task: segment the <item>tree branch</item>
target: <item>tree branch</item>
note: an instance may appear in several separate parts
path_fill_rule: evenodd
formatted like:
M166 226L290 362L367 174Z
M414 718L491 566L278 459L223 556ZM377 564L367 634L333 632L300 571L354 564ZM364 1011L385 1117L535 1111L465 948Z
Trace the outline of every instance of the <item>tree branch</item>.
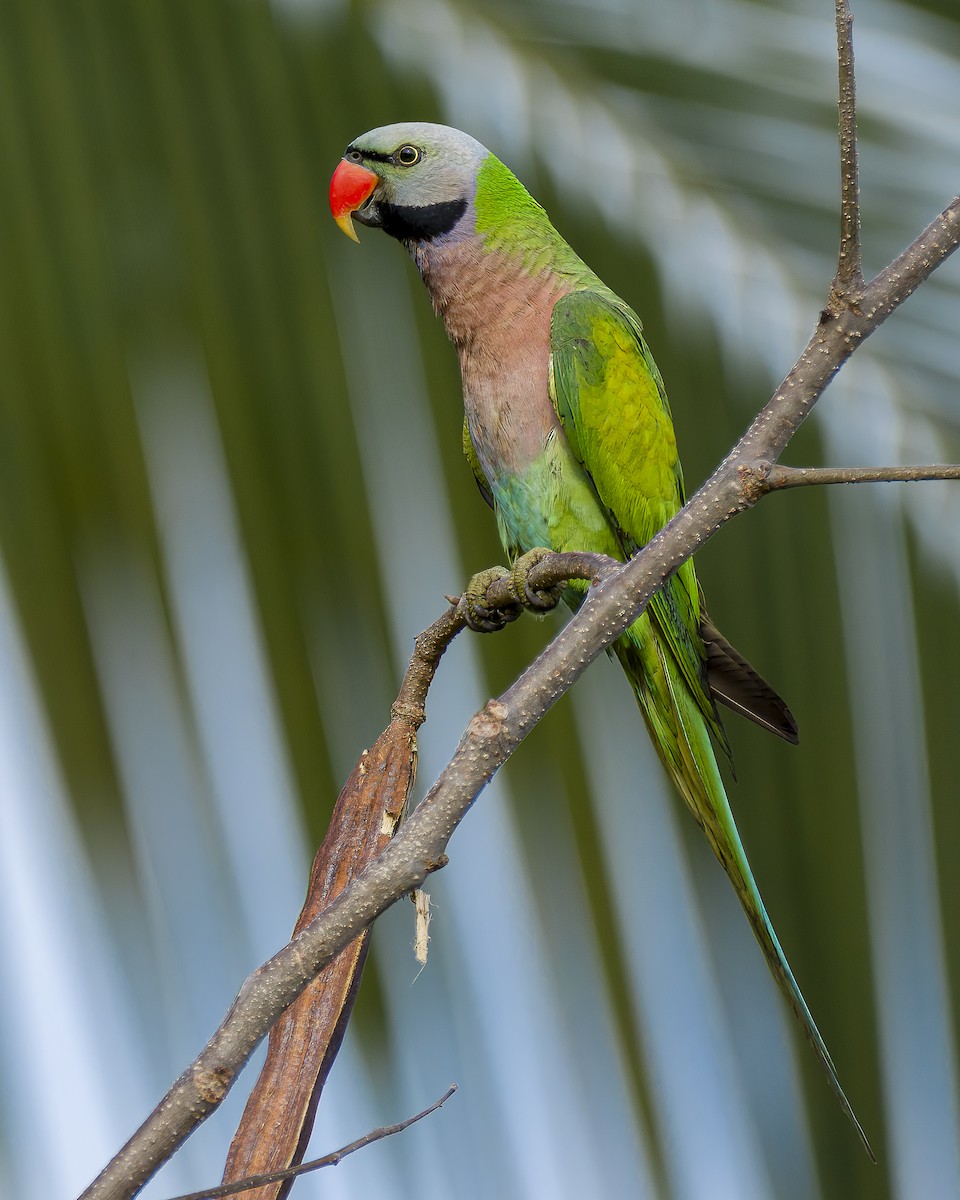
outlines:
M935 218L909 247L863 289L857 307L847 304L837 315L825 308L818 325L797 362L744 435L704 487L689 501L688 509L705 498L713 505L719 498L713 486L734 467L776 461L836 373L864 339L870 336L960 244L960 195ZM731 503L740 503L734 488L728 486L723 493Z
M442 1096L426 1109L400 1122L373 1130L362 1137L322 1157L295 1166L248 1177L199 1191L174 1197L170 1200L216 1200L268 1185L290 1181L302 1175L330 1166L338 1165L345 1157L380 1140L403 1131L438 1110L458 1089L458 1084L452 1084Z
M266 1060L251 1091L228 1152L222 1180L224 1186L241 1179L278 1175L277 1180L257 1186L255 1200L280 1200L288 1194L294 1176L279 1174L299 1162L307 1147L320 1099L352 1013L361 980L370 934L368 927L321 970L271 1027ZM455 605L418 638L387 728L358 763L338 797L324 840L314 859L305 901L293 931L294 936L322 911L386 845L398 825L413 782L417 758L416 731L425 718L425 697L448 643L465 625L466 602ZM595 579L618 565L599 556L546 554L528 576L543 588L574 577ZM517 617L521 610L504 578L488 588L490 604L511 607Z
M831 285L828 306L836 314L845 303L856 303L864 287L860 237L859 176L856 130L856 101L854 59L852 36L853 17L848 0L835 0L839 74L839 128L841 183L840 243L837 271Z
M614 569L591 557L590 576L600 578L568 625L511 687L472 718L449 765L385 850L327 909L246 981L225 1019L195 1062L181 1075L154 1112L83 1195L82 1200L127 1200L221 1101L235 1075L279 1016L321 968L383 911L447 863L446 850L450 837L489 780L553 704L579 677L589 664L637 618L657 588L733 516L753 506L764 492L755 485L756 474L776 460L831 379L854 350L957 246L960 241L960 196L891 266L864 289L862 308L821 322L795 366L722 464L673 520L631 561ZM434 670L446 644L464 622L459 605L418 638L413 672ZM530 576L533 586L547 586L549 559Z
M296 960L296 934L308 928L350 878L360 878L360 867L371 859L369 840L379 835L381 846L392 833L408 797L416 754L414 733L425 718L425 698L447 646L466 625L466 600L462 597L418 637L397 698L391 710L391 724L370 751L365 751L341 792L328 833L314 863L306 902L288 950L249 977L218 1032L231 1035L225 1040L214 1037L135 1134L84 1193L83 1197L132 1197L196 1127L216 1109L267 1029L281 1034L275 1054L273 1044L231 1148L228 1174L265 1164L256 1157L261 1151L286 1153L305 1139L316 1101L352 1005L352 994L365 950L366 926L321 968L298 975L298 983L274 1011L272 994L261 994L266 968L275 963L280 974ZM602 555L576 552L546 555L530 572L529 585L536 591L576 578L595 583L617 571L622 565ZM517 605L506 578L491 584L486 597L491 608ZM265 1107L269 1108L270 1144L266 1148L260 1135ZM348 960L343 955L352 940L355 954ZM266 1024L261 1024L261 1005L268 1004ZM429 869L444 865L442 852ZM339 968L335 978L328 975L331 965ZM263 1102L250 1110L259 1093Z
M859 483L864 482L909 482L960 479L960 465L954 464L909 466L798 468L780 465L767 464L768 468L760 485L764 493L803 486Z

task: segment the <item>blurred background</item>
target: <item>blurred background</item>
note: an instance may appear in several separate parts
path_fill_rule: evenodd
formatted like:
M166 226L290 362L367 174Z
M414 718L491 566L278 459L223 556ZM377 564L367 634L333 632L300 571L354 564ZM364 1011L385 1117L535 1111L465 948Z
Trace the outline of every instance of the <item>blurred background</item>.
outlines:
M403 251L374 231L353 247L328 218L325 187L347 141L371 127L400 119L436 119L469 129L514 168L597 272L639 310L670 391L690 491L705 478L795 359L825 298L837 245L836 65L830 0L501 0L125 0L4 0L0 23L0 1195L70 1197L88 1182L207 1039L247 974L287 939L335 795L359 753L381 730L413 640L474 571L501 559L493 522L460 455L461 408L455 358ZM823 1200L960 1196L957 1036L960 959L958 615L960 487L920 484L783 493L723 530L697 559L713 617L789 700L802 728L797 750L728 719L739 774L731 799L773 921L881 1163L871 1167L772 983L727 881L662 776L620 671L599 662L512 759L452 840L449 868L434 878L431 959L417 972L412 907L403 902L377 925L358 1010L317 1115L316 1154L424 1107L455 1079L461 1092L425 1124L296 1186L295 1196L559 1198L610 1195L677 1200ZM882 268L956 193L960 157L960 22L953 0L858 2L856 31L867 273ZM956 461L960 455L960 271L952 261L844 369L786 456L792 464ZM421 737L420 789L433 782L472 712L515 677L559 626L526 618L495 638L462 637L444 661ZM216 1181L254 1066L225 1105L146 1191L153 1200Z

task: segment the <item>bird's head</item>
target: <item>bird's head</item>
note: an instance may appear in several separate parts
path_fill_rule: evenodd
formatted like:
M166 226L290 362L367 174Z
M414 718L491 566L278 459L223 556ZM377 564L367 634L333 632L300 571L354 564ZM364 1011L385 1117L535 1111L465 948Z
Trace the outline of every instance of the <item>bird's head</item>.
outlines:
M330 207L336 223L351 239L358 241L352 220L371 227L377 227L404 242L424 242L450 233L458 227L475 195L478 169L489 153L477 140L462 132L442 125L415 122L389 125L370 131L350 143L330 182Z

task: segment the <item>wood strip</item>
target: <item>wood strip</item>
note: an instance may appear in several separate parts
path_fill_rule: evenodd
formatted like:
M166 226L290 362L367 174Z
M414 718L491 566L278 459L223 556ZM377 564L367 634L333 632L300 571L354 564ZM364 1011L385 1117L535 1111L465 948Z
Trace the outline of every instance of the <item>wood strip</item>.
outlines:
M341 1044L357 993L370 934L368 929L328 965L279 1019L270 1034L266 1061L249 1099L229 1151L222 1182L233 1182L245 1177L298 1164L305 1153L324 1084ZM415 775L417 751L415 727L410 722L395 718L370 750L364 752L338 797L327 834L313 862L305 903L294 929L294 934L317 915L385 847L403 815ZM292 1180L246 1192L253 1200L282 1200L292 1187Z

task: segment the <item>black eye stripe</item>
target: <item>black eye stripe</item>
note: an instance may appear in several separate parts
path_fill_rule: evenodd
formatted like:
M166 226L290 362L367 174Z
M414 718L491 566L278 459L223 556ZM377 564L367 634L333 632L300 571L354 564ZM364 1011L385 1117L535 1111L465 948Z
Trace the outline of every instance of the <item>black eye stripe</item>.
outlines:
M415 147L404 145L392 154L364 149L352 144L345 149L344 158L358 156L365 161L396 165L402 165L409 166L420 160L422 153ZM414 150L417 155L415 159L405 162L398 158L400 151L410 148Z
M357 146L352 145L347 147L344 157L346 157L356 154L368 161L387 163L392 162L392 156L384 153L364 150Z

